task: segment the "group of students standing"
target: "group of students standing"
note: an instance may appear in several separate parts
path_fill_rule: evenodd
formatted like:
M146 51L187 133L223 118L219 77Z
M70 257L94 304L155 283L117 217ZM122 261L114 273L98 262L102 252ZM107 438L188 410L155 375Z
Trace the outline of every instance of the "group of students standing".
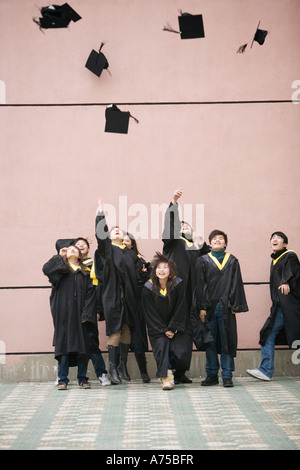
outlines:
M97 246L93 260L88 255L90 247L89 240L85 238L58 240L56 244L57 253L42 267L52 286L50 304L54 327L53 343L58 364L57 386L59 390L67 389L69 367L78 366L78 382L81 388L90 388L87 372L88 360L92 361L96 374L103 386L130 380L127 365L128 351L133 351L144 383L150 382L146 359L149 339L157 367L156 377L161 381L163 391L174 389L174 384L192 382L186 375L190 367L193 345L200 351L206 351L206 378L201 382L202 386L218 385L220 368L224 387L231 387L238 339L237 332L236 313L249 311L247 303L239 263L236 257L226 251L228 242L227 235L221 230L213 230L209 236L209 245L200 243L189 224L179 219L178 202L183 193L180 189L175 191L165 215L162 253L157 252L150 263L145 261L139 252L134 237L117 227L108 230L102 202L99 198L96 219L96 232ZM250 375L262 380L270 380L273 374L275 345L280 333L284 335L281 344L292 346L295 340L300 340L300 264L295 252L287 249L288 238L281 232L274 232L271 237L272 257L270 283L272 304L271 312L260 333L260 342L262 350L262 363L258 369L246 370ZM109 369L107 372L99 346L98 320L104 320L108 342Z

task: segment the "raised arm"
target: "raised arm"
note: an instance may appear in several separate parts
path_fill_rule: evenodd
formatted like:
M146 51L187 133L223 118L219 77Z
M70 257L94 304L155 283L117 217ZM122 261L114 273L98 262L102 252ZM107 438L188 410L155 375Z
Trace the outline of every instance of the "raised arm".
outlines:
M164 228L162 238L164 245L172 244L174 240L180 238L181 226L178 209L178 201L182 194L182 190L178 188L174 193L170 204L166 212L164 222Z
M44 265L42 269L44 274L48 277L49 281L55 289L57 288L62 277L70 272L69 266L65 261L63 256L65 252L61 250L67 250L67 248L60 250L62 254L55 255L46 263Z
M98 205L96 214L95 229L95 235L97 240L99 253L101 257L106 257L110 254L111 250L111 244L109 236L109 231L107 226L106 221L105 215L103 211L104 203L103 205L103 200L100 196L98 199Z

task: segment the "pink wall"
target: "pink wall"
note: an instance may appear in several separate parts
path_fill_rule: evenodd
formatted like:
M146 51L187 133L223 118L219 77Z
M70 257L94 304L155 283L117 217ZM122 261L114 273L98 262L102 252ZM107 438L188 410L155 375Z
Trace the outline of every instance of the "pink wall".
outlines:
M118 209L120 196L126 196L129 209L139 202L151 214L151 204L168 203L176 187L183 188L182 204L204 204L204 237L215 227L227 231L229 238L228 250L240 259L244 282L268 282L270 260L269 237L273 230L282 230L288 234L291 248L300 253L299 230L299 147L300 105L292 102L297 91L292 86L300 78L299 43L300 3L296 0L220 0L199 2L195 0L72 0L72 6L83 18L65 30L46 30L44 35L31 20L40 14L34 2L27 0L2 0L0 4L1 104L0 110L1 182L1 257L5 264L1 272L0 286L47 286L47 281L40 268L54 253L54 243L57 238L81 235L94 237L94 219L98 195ZM0 340L5 342L7 352L52 351L52 327L48 299L49 289L27 290L0 290ZM259 330L270 307L268 286L245 286L250 312L238 317L240 348L256 348ZM206 38L181 41L178 35L161 31L167 22L177 27L178 9L203 16ZM139 119L139 125L130 119L128 136L105 133L105 106L113 102ZM98 49L102 41L107 41L102 51L108 59L111 75L104 71L99 79L84 67L91 49ZM139 240L139 248L148 260L163 246L158 238ZM259 19L262 28L270 31L263 46L250 44ZM245 54L236 54L237 47L249 41ZM106 338L101 324L101 345L105 348ZM128 223L135 217L128 214Z

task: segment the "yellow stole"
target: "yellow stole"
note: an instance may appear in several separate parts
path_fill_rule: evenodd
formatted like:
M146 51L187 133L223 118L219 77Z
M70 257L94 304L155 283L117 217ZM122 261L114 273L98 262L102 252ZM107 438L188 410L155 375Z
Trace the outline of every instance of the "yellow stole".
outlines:
M191 242L184 237L181 237L182 241L183 239L184 241L189 248L193 246L194 245L193 242Z
M93 285L98 285L98 279L96 277L95 268L95 264L94 260L92 260L93 262L92 266L90 270L91 271L90 274L90 278L92 279L93 283ZM87 263L90 260L86 260Z
M111 242L112 245L120 248L121 249L127 248L126 247L126 245L124 244L119 245L115 243Z
M163 289L160 289L160 293L164 296L168 295L167 294L167 288ZM149 281L153 284L152 280L150 278Z
M298 254L294 251L292 250L288 250L286 251L279 256L278 258L274 259L273 260L273 266L277 263L279 259L283 257L286 253L292 252L296 254Z
M229 253L225 253L225 255L221 264L216 257L215 257L210 253L208 253L208 256L212 259L219 269L220 270L222 270L225 266L230 256L230 254Z
M93 259L89 258L85 260L84 259L83 264L87 264L88 262L93 261L92 268L90 268L86 266L85 269L88 271L90 271L90 278L92 279L93 283L93 285L98 285L98 279L96 278L95 269L95 264ZM82 269L80 268L82 267L74 265L71 263L69 263L71 267L75 272Z

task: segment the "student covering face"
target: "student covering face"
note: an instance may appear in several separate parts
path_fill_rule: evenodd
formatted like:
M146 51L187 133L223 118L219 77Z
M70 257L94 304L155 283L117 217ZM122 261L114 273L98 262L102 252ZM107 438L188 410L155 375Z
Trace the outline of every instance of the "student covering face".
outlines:
M67 387L69 366L78 366L78 379L79 385L85 388L89 388L89 384L86 375L88 359L85 343L82 325L83 322L96 322L96 304L95 289L89 274L88 268L84 265L80 249L74 246L70 246L61 249L59 254L52 257L43 267L43 271L52 285L52 290L50 298L50 305L54 328L54 335L53 344L55 348L55 357L58 362L58 388L62 389Z

